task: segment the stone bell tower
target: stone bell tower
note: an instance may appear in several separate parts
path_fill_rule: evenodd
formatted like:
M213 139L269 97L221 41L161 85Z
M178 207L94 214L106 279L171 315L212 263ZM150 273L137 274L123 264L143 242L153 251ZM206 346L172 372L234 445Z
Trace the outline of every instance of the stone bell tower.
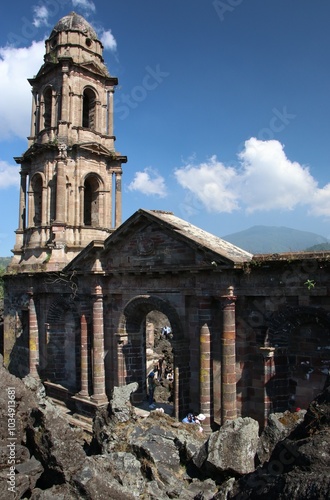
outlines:
M31 127L27 151L15 160L21 167L20 174L21 178L19 210L19 224L10 268L29 272L33 270L52 271L61 269L93 240L103 240L121 224L121 187L122 165L128 159L115 151L115 138L113 132L113 96L118 80L110 75L103 61L102 52L103 47L91 25L81 16L72 12L57 23L46 42L44 62L37 75L29 79L32 89Z

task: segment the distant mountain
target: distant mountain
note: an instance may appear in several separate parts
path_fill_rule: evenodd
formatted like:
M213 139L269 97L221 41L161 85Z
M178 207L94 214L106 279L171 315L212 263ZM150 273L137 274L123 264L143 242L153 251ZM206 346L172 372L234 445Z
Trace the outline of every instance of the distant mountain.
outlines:
M326 242L328 243L323 243L315 245L306 249L306 251L315 252L326 251L330 251L330 242Z
M261 253L277 253L295 251L303 251L309 248L326 244L330 244L328 239L317 234L285 227L267 226L254 226L250 228L236 233L223 236L221 238L241 248L254 254Z

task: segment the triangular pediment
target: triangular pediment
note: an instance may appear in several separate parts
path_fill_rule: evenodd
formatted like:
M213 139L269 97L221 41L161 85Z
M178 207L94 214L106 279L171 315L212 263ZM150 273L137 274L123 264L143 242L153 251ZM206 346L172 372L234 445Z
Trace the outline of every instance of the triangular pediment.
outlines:
M105 66L101 67L91 61L88 62L79 64L79 66L84 68L93 73L96 74L103 76L108 77L110 76Z
M101 155L100 154L113 158L115 157L115 152L108 149L101 144L96 142L87 142L89 143L85 143L79 144L79 148Z
M108 237L103 244L96 247L92 243L76 257L68 267L82 272L87 271L101 272L106 274L183 272L182 271L196 272L208 270L219 270L240 267L253 258L251 254L217 237L198 228L168 212L162 212L139 210Z

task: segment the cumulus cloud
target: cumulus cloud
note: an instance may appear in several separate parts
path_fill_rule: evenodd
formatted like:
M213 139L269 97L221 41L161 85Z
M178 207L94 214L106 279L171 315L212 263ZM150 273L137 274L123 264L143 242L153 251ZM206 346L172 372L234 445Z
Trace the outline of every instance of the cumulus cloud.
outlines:
M20 167L11 165L6 162L0 160L0 189L5 189L13 186L18 187L19 185L19 168Z
M164 178L151 168L146 168L142 171L136 172L133 180L128 186L129 191L137 191L145 195L150 196L166 197L167 194L166 189Z
M72 0L73 7L77 7L87 11L95 12L96 8L95 9L95 5L92 1L86 0Z
M117 45L117 43L110 29L106 31L103 31L100 36L100 40L105 49L110 49L108 50L116 51Z
M239 156L242 163L242 170L237 188L248 213L260 210L270 210L274 209L287 210L291 210L300 204L306 205L317 188L317 183L311 175L308 168L290 160L286 157L283 145L277 140L262 141L252 137L251 139L245 142L245 147Z
M31 87L27 80L35 75L40 67L43 60L44 50L44 41L34 42L28 47L21 48L7 47L0 48L0 93L3 97L0 109L0 135L1 139L8 139L12 137L26 138L29 133L30 128L31 110Z
M262 141L255 138L251 138L245 142L244 150L239 154L239 167L226 166L213 156L205 162L197 165L190 164L175 170L175 175L177 182L199 201L208 212L223 212L230 213L236 210L243 210L247 213L274 210L289 211L299 206L305 206L311 214L330 216L330 183L321 189L307 167L296 162L289 160L285 154L283 145L277 140Z
M41 27L42 26L48 26L48 22L49 12L46 6L44 5L39 5L33 7L34 18L32 22L33 25L37 28Z
M199 165L195 166L191 164L175 171L175 176L179 184L195 194L209 212L231 212L238 208L238 204L237 195L232 188L238 176L234 168L230 167L225 167L222 163L217 160L216 156L212 156L208 161Z

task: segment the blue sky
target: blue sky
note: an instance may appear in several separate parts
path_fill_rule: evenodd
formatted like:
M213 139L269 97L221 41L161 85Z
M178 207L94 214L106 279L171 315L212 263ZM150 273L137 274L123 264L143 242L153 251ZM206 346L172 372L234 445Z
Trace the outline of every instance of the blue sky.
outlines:
M73 10L82 15L93 25L104 45L104 58L111 74L120 80L115 96L115 121L116 149L128 157L123 176L123 220L140 208L168 210L219 237L257 225L284 226L318 233L330 239L330 151L329 146L330 118L330 3L323 0L142 0L45 0L36 1L16 0L2 8L0 27L0 256L10 256L18 224L19 170L13 158L25 152L30 127L31 93L27 79L36 74L43 61L44 42L59 19Z

